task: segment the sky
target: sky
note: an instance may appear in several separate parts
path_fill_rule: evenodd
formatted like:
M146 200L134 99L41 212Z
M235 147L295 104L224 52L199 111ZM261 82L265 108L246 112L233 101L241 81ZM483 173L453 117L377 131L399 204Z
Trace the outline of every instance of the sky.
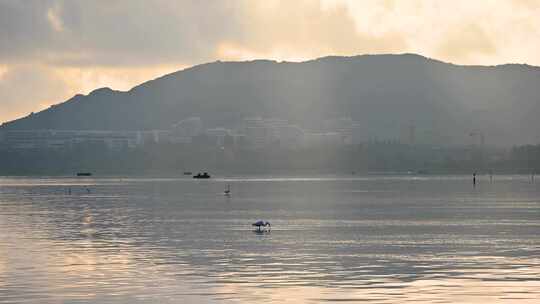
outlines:
M423 1L407 0L260 0L210 0L206 1L124 0L67 1L57 0L0 0L0 123L24 116L64 101L78 93L87 94L98 87L108 87L118 90L128 90L139 83L194 65L217 60L241 60L266 59L300 61L331 55L350 55L393 53L415 53L455 64L476 65L492 65L508 63L523 63L540 66L540 0L427 0Z

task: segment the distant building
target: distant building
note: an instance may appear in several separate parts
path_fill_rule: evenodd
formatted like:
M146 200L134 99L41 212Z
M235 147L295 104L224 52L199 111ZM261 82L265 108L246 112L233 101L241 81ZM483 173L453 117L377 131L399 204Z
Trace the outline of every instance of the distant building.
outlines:
M264 119L259 117L244 118L244 125L242 130L245 135L246 142L253 148L261 148L267 146L278 146L284 148L290 148L294 149L303 145L305 138L305 132L299 127L295 125L291 125L288 121L277 118Z
M116 150L124 148L133 148L137 146L139 142L137 132L117 131L96 131L52 130L26 130L24 131L5 131L3 137L3 145L6 149L19 150L44 149L62 149L71 148L77 145L85 144L90 145L102 145L106 148Z
M342 144L348 144L346 145L354 144L358 144L362 142L366 141L366 137L363 133L360 125L349 117L341 117L341 118L325 120L323 125L326 132L332 132L341 134Z
M155 143L174 143L175 141L175 137L173 136L173 132L168 130L154 130L150 131L145 131L150 134L151 134L151 137Z
M413 145L416 144L417 139L416 138L416 127L415 122L411 121L407 124L402 124L401 129L400 135L400 139L399 141L403 144Z
M229 136L231 136L231 131L227 129L221 128L215 128L211 129L206 129L205 134L210 138L211 142L213 142L219 147L223 147L225 144L225 139Z
M168 142L172 143L181 144L189 144L193 142L193 138L199 136L203 133L203 125L202 120L198 117L190 117L175 123L177 124L172 125L171 134L169 135Z
M232 139L232 143L234 147L244 147L248 146L248 143L245 134L231 134Z
M193 137L201 135L203 132L203 124L201 118L197 117L190 117L180 121L172 126L172 130L174 134L174 136L179 137Z
M262 118L258 117L252 117L244 119L243 133L245 134L248 145L254 148L261 148L267 145L272 134L272 130L267 126Z
M308 147L332 147L341 146L343 143L341 134L336 132L328 132L324 133L306 133L305 138L305 145Z
M413 145L416 143L416 127L415 123L411 121L409 125L408 143L408 144Z
M57 145L57 148L65 148L66 143L71 142L73 144L89 143L104 144L108 149L117 150L125 148L136 148L138 140L136 132L122 131L50 131L52 134L52 139L49 139L49 142Z
M282 125L284 126L279 126L275 128L277 137L279 141L281 147L286 148L295 149L302 146L305 140L305 132L299 127L295 125Z
M138 131L137 134L137 145L142 146L142 145L151 144L157 143L157 139L155 134L153 132L149 131Z

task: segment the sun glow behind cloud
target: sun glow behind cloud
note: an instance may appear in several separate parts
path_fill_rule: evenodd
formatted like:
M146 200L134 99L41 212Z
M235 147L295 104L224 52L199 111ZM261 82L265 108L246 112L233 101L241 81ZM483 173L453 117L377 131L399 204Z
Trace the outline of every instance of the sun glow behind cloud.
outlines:
M67 2L50 0L41 2L0 2L0 18L3 30L0 36L0 121L10 120L65 100L78 92L85 94L99 87L126 90L142 82L191 65L217 60L240 60L265 59L300 61L328 55L353 55L369 53L414 53L458 64L474 64L491 65L511 62L540 65L540 0L475 1L365 1L343 0L253 1L225 1L208 4L197 1L172 2L159 0L145 1L117 1L105 4L98 2Z

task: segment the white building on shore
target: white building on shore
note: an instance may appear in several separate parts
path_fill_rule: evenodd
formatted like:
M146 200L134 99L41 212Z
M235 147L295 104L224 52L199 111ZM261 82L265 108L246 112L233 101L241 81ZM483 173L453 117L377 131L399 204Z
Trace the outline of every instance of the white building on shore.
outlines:
M343 145L343 139L341 134L337 132L327 132L323 133L306 133L305 140L305 147L335 147Z
M291 125L288 121L277 118L264 119L259 117L244 118L244 125L243 132L249 145L253 148L262 148L268 146L273 146L278 145L282 148L290 148L294 149L303 145L305 138L305 132L299 127L295 125Z
M71 130L11 130L1 132L2 145L5 149L20 150L45 149L65 149L84 144L93 145L102 145L109 149L116 150L126 148L133 148L140 144L140 137L139 132L127 131L101 131L97 130L93 131Z

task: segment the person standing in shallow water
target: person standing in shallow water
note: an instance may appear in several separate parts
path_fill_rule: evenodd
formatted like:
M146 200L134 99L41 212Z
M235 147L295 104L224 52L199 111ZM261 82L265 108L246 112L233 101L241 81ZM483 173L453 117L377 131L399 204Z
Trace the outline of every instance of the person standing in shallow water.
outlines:
M473 175L473 186L476 186L476 172L474 172Z

